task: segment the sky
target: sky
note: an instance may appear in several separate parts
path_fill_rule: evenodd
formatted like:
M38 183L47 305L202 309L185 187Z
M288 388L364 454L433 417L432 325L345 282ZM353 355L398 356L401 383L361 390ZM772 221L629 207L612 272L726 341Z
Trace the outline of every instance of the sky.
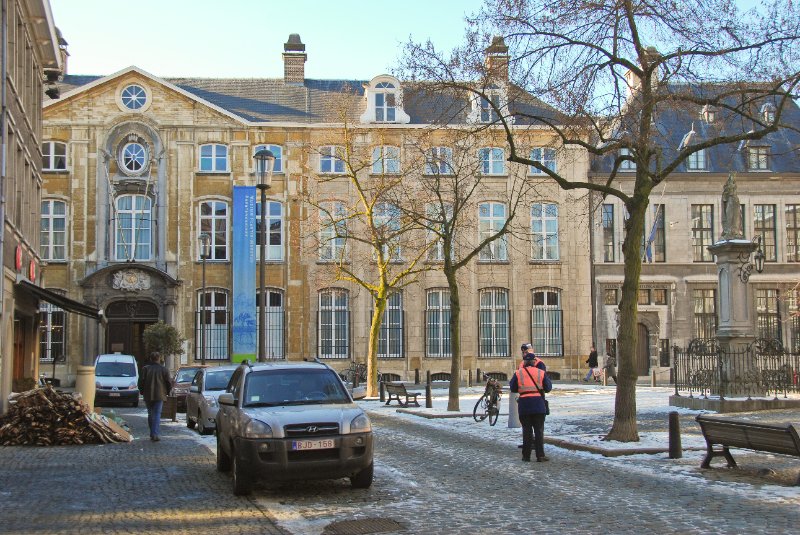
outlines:
M431 40L439 49L448 50L462 42L465 27L464 16L477 10L482 0L405 0L401 3L382 0L327 0L139 0L132 2L117 0L50 0L54 21L68 44L68 74L108 75L133 65L159 77L253 78L282 78L283 72L282 48L290 33L298 33L306 47L305 77L313 79L369 79L392 70L403 45L410 37L417 41Z

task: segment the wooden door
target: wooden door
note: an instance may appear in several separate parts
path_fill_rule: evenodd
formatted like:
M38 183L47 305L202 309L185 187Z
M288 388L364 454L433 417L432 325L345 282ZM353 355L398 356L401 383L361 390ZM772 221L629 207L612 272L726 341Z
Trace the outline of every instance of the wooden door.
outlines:
M638 327L638 336L636 356L636 367L638 376L649 376L650 360L649 331L645 325L639 322Z

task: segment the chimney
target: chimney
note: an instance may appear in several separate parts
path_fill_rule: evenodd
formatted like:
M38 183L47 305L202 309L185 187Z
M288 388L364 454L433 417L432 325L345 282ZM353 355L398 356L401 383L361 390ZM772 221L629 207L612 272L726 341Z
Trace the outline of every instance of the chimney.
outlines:
M288 40L284 45L284 51L283 55L284 63L284 82L287 84L297 84L301 85L305 82L304 71L304 66L307 56L305 52L305 46L301 41L299 34L290 34Z
M486 70L489 77L501 81L508 81L509 77L509 71L508 69L510 56L508 54L508 49L502 36L494 36L491 45L485 50L486 54L485 63Z

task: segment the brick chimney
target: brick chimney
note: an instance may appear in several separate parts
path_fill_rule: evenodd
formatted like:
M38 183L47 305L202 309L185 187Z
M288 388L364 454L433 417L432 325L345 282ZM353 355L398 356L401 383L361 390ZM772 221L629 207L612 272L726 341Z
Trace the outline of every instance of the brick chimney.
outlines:
M301 41L299 34L290 34L288 40L284 45L284 51L283 55L284 65L284 82L287 84L297 84L302 85L305 79L304 74L304 64L307 58L305 51L305 46Z
M485 60L485 67L490 78L502 81L508 81L509 77L509 68L508 70L510 56L508 54L508 49L502 36L494 36L491 44L485 51L486 55Z

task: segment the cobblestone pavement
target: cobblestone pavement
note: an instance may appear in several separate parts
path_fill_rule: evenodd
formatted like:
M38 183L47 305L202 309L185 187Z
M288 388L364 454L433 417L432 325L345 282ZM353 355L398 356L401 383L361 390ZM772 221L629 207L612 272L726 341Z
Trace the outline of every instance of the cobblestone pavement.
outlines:
M0 447L0 533L17 534L45 533L50 534L138 533L179 534L219 533L230 534L276 534L287 533L276 526L269 512L252 499L233 497L228 476L216 472L214 456L196 442L188 431L172 426L162 426L163 437L160 442L150 442L145 409L116 410L129 424L136 438L132 443L57 447Z

